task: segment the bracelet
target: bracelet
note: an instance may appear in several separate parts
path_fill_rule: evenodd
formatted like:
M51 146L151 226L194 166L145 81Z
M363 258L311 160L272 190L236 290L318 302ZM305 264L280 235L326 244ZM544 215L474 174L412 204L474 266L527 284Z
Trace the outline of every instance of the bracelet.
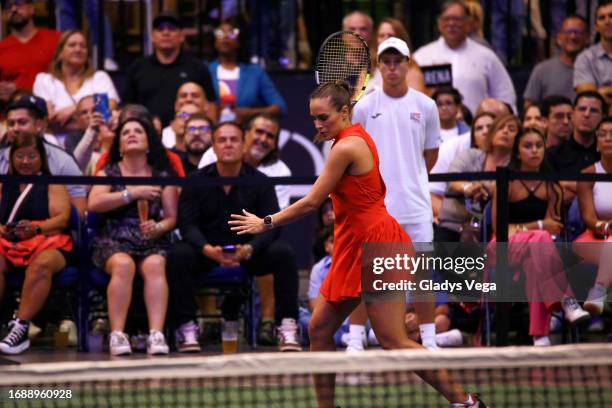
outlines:
M127 204L129 204L132 200L132 195L130 191L126 189L124 191L123 189L122 195L123 201Z
M538 228L539 230L543 230L544 228L543 222L542 220L538 220L537 223Z

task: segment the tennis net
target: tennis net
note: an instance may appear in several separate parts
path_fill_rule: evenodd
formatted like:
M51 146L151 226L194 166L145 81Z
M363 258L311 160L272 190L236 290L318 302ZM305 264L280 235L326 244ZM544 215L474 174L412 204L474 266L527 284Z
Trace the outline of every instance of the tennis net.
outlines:
M370 351L356 354L336 353L258 353L227 356L41 364L26 364L18 366L0 366L0 407L223 407L316 407L312 374L336 374L336 407L448 407L448 403L431 387L414 374L416 370L423 372L446 368L469 392L478 392L490 407L576 407L603 408L612 406L612 344L586 344L544 348L524 347L458 349L432 352L418 350L396 351Z

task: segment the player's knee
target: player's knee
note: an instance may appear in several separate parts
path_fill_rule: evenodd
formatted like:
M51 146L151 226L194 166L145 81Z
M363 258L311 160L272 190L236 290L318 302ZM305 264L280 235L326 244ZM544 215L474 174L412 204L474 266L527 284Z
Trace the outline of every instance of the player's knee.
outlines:
M311 319L308 325L308 334L311 342L314 343L326 341L333 337L333 331L324 321L313 319Z

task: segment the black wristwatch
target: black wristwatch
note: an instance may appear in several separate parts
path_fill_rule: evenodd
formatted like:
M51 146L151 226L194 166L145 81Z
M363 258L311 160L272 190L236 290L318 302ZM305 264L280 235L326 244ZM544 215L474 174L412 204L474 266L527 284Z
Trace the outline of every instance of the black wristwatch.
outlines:
M266 215L263 220L264 224L268 229L272 229L273 227L273 223L272 216L270 215Z

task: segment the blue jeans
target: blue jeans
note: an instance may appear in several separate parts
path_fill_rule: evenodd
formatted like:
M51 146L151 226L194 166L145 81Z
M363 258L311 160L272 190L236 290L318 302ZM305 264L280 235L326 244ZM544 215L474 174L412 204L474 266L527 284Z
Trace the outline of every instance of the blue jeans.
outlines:
M76 0L56 0L56 8L57 28L61 31L71 30L80 28L80 17L78 14L79 8ZM99 0L84 0L84 9L90 29L90 35L92 44L97 45L99 42L99 30L98 23L99 19L98 12L98 6ZM105 58L113 58L114 54L112 39L112 34L108 19L105 15L104 20L104 54Z

